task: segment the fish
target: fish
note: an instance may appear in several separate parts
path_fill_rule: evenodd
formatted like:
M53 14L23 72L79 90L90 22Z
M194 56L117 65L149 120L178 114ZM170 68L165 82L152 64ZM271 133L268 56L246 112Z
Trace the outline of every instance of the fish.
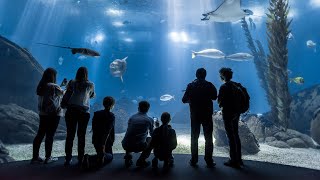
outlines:
M174 101L174 96L173 96L169 94L165 94L160 97L160 101L165 101L163 102L170 101L173 99Z
M137 104L138 104L138 101L136 100L132 100L132 103Z
M192 51L192 59L193 59L197 56L201 56L210 58L219 59L224 58L225 56L225 54L221 51L217 49L206 49L198 52Z
M200 20L204 21L213 20L211 21L218 22L234 22L240 20L245 17L253 14L253 12L252 11L247 9L245 10L241 9L240 4L240 0L224 0L215 10L201 15L205 16Z
M115 77L120 77L120 78L123 83L123 75L125 72L127 67L127 63L126 60L128 57L128 56L122 59L117 59L110 63L109 67L110 71L111 74Z
M72 54L81 54L86 56L97 57L101 55L96 51L91 49L85 48L77 48L62 46L55 45L42 43L38 43L36 44L40 44L42 45L55 47L59 48L70 49Z
M289 40L293 40L294 38L293 34L290 32L287 36L288 41Z
M247 61L253 58L254 57L250 54L246 53L234 53L236 54L232 54L225 57L227 59L233 60L236 61Z
M59 57L58 62L59 65L62 65L64 60L63 57Z
M314 52L316 52L316 43L311 40L308 40L306 43L307 47L312 48L314 48Z
M124 25L132 24L131 23L131 21L126 20L121 23Z
M142 100L144 99L143 96L138 96L137 99L141 101Z
M290 81L290 83L295 83L300 85L305 83L303 82L305 82L303 77L294 77L296 78L291 78Z

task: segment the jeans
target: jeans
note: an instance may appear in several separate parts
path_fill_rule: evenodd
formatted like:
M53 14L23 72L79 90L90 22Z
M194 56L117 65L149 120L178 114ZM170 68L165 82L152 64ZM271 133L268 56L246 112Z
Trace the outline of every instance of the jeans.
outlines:
M153 148L151 145L151 137L147 137L146 141L147 145L146 148L143 149L141 154L139 158L139 160L146 160L150 155ZM133 151L127 150L125 148L126 153L124 157L125 160L131 160L132 158L131 151L132 153ZM134 152L138 153L135 150Z
M77 131L78 143L78 160L81 162L83 158L85 149L85 139L88 122L90 118L90 114L82 111L76 108L68 108L66 112L65 119L66 120L67 134L65 146L65 151L66 157L65 157L67 161L70 161L72 157L72 153L73 143L75 136L75 135Z
M238 131L239 127L239 120L240 114L230 115L223 114L223 117L226 133L229 140L230 152L230 157L231 161L235 163L239 163L242 161L241 156L241 142L240 140Z
M213 161L212 157L213 153L213 140L212 136L213 132L213 124L212 117L211 115L200 117L202 116L191 115L191 149L192 161L197 162L198 162L198 141L200 133L200 127L202 124L204 134L205 142L205 156L204 158L207 163L211 163Z
M60 120L60 116L53 115L40 115L40 119L39 128L36 137L34 138L33 145L33 158L35 159L39 157L39 150L43 139L45 136L45 157L47 158L51 157L52 147L55 133L58 126Z

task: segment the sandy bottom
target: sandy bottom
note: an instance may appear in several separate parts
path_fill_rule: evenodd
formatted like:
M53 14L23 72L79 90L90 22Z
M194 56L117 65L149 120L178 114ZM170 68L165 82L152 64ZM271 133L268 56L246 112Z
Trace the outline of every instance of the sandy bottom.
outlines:
M265 144L260 144L260 152L255 155L243 155L243 159L281 164L290 165L294 166L320 170L320 150L314 149L295 148L285 149L273 147ZM7 148L9 149L11 158L12 156L16 161L22 160L27 160L31 159L32 155L32 144L20 144L18 145L8 145ZM177 131L178 141L178 147L174 151L174 153L179 154L190 154L190 133L186 133L189 130L184 129ZM53 147L53 151L52 155L56 157L64 156L65 140L55 141ZM113 149L115 153L124 153L120 142L123 139L124 133L120 134L116 134L116 138L115 143ZM227 149L222 147L214 147L214 156L227 157L229 156ZM92 134L88 132L87 136L86 153L91 154L96 154L93 146L91 143L91 138ZM199 154L204 154L204 138L202 134L199 139ZM77 153L77 139L75 139L73 150L73 154L76 155ZM40 151L40 156L44 158L44 143L42 143Z

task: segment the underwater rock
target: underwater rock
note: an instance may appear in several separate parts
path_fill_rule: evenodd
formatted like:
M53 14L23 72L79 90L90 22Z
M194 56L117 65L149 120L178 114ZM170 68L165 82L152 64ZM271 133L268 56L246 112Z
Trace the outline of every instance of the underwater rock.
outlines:
M270 142L267 142L268 145L280 148L290 148L290 147L286 142L280 141L274 141Z
M286 141L290 139L290 137L287 133L283 132L279 132L275 134L274 137L278 140L282 141Z
M305 148L317 148L317 147L309 136L292 129L287 129L287 131L285 131L279 127L275 126L275 124L270 121L267 120L267 115L260 116L254 115L247 115L249 116L245 117L243 121L247 124L252 133L257 137L259 137L259 143L261 138L265 140L261 142L266 142L267 144L272 146L274 143L275 147L281 146L281 148L284 148L288 146L295 147L296 147L296 143L289 143L291 144L286 143L287 145L283 145L283 143L280 144L276 142L270 144L270 142L279 141L285 142L289 140L290 139L297 138L301 140L305 144Z
M10 104L6 105L0 105L0 136L5 144L32 143L35 136L38 130L39 120L39 115L31 110L25 109L15 104ZM66 132L66 128L60 123L56 132L55 139L65 139Z
M276 141L278 140L274 137L267 137L265 138L265 142L268 142L266 143Z
M4 145L0 139L0 164L3 163L11 162L15 160L9 156L9 152L8 149L6 149Z
M314 140L316 142L319 144L320 144L320 109L318 109L315 114L314 117L314 118L311 123L311 127L310 132L311 132L311 136Z
M187 107L184 107L174 115L171 122L174 123L181 124L190 123L190 111L189 106L185 106Z
M30 52L20 47L16 44L1 36L0 37L0 73L1 71L0 80L1 87L0 100L0 104L6 104L13 103L17 104L22 107L33 110L33 111L37 111L37 101L36 88L38 83L41 78L43 72L43 68L41 66L30 53Z
M259 146L259 144L253 133L252 133L248 127L245 122L240 121L239 124L239 135L241 143L241 146L243 154L255 154L259 152L260 151ZM222 115L218 112L213 115L213 135L215 138L215 145L220 146L228 146L228 140L225 132L224 125L222 117Z
M292 96L292 101L291 105L290 124L290 129L292 129L296 130L305 134L309 134L309 133L311 126L311 122L314 118L314 114L320 107L320 85L317 85L310 88L301 91Z
M304 141L299 138L294 138L290 139L286 141L289 146L295 148L307 148L307 146L304 142Z

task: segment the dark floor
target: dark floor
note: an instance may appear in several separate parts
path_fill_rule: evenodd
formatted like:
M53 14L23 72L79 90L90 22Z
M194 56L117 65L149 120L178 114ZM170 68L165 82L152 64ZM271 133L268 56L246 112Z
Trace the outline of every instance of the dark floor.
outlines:
M13 179L95 179L124 179L128 180L157 179L165 179L184 180L195 179L199 180L210 179L214 180L221 179L284 179L303 179L308 180L315 179L320 180L320 171L303 168L299 168L288 166L251 161L245 161L245 167L239 170L230 168L223 165L223 163L227 159L218 157L215 159L217 166L211 169L206 168L203 158L203 156L200 156L198 168L190 167L188 163L190 155L175 155L175 166L169 171L164 171L160 167L156 172L150 167L143 169L138 169L135 165L127 169L124 165L123 154L116 154L112 163L97 171L83 172L75 165L68 167L63 167L63 158L59 158L59 161L48 165L41 164L35 165L30 165L28 161L17 162L0 165L0 180ZM159 162L159 166L163 165ZM137 156L133 158L136 160Z

